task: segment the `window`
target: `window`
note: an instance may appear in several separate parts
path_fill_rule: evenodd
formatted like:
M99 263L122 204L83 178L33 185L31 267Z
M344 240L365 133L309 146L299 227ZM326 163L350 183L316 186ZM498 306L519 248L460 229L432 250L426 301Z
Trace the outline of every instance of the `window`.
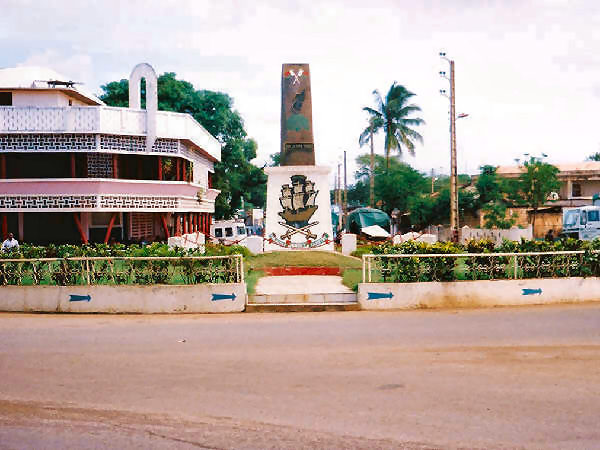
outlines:
M595 210L590 210L589 212L588 210L588 215L587 217L589 222L596 222L600 221L600 218L599 211Z
M579 183L573 183L572 186L572 194L571 192L572 197L580 197L582 196L581 191L581 184Z
M576 225L579 214L577 210L569 210L571 211L567 211L565 217L564 222L564 226L567 227L571 227Z
M581 225L585 225L587 222L586 217L586 213L585 211L581 211L580 219L580 223Z
M232 227L229 227L225 228L225 233L226 237L232 237L233 235L233 231Z
M245 227L237 227L237 233L238 235L242 235L246 234L246 232Z
M223 229L221 228L215 228L214 233L215 233L215 237L219 238L223 237Z
M12 92L0 92L0 106L12 106Z

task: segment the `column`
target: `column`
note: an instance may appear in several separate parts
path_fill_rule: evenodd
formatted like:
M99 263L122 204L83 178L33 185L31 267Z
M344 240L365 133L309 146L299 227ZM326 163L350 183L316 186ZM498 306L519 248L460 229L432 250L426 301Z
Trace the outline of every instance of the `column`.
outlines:
M118 154L113 154L112 157L113 176L113 178L117 179L118 177Z
M181 236L181 223L180 214L176 213L174 214L175 222L175 235L177 236Z
M5 214L4 212L2 215L1 213L2 219L2 223L1 227L2 235L2 240L6 239L8 235L7 216L6 212Z
M158 156L158 180L162 180L163 179L162 172L162 157L160 156Z
M24 239L24 214L23 212L19 212L17 213L18 225L18 239L21 243Z

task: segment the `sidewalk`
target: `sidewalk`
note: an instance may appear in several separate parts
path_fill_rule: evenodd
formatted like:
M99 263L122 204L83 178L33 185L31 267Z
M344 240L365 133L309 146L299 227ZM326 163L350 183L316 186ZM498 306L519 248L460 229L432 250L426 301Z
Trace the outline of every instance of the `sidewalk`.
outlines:
M308 275L298 275L294 276L267 276L259 279L255 288L255 295L262 295L293 294L325 294L336 293L352 294L355 293L342 283L342 277L338 276Z

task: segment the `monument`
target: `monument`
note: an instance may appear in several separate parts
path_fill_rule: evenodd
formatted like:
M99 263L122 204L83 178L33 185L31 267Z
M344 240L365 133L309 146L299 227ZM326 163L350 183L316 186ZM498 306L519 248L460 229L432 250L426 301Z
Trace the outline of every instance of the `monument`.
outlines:
M281 139L281 166L265 168L265 172L268 176L265 233L265 251L303 249L334 250L333 241L329 188L329 167L315 166L315 154L312 121L312 102L309 64L284 64L282 68Z

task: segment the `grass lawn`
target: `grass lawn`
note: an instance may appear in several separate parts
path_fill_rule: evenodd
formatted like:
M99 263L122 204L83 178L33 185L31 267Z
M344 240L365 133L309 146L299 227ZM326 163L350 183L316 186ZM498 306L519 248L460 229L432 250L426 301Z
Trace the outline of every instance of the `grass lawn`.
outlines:
M258 269L265 267L297 266L300 267L340 267L341 270L350 268L362 269L362 261L354 258L341 255L330 252L318 251L281 251L261 254L256 255L247 259L246 263L249 268Z
M260 254L250 257L245 260L247 289L250 294L254 293L256 283L264 274L260 269L266 267L339 267L343 275L344 284L350 288L356 290L358 282L362 281L362 261L354 258L341 255L330 252L318 251L282 251Z

